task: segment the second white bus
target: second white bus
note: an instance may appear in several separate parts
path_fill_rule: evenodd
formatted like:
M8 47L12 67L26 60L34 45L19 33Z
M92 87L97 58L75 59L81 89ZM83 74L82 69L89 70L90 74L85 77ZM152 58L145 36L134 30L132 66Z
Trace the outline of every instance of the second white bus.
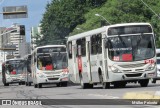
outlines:
M42 46L35 48L31 55L31 65L32 77L33 83L35 88L41 88L43 84L51 84L55 83L58 86L67 86L68 79L67 60L66 46L64 45L45 45L47 46Z

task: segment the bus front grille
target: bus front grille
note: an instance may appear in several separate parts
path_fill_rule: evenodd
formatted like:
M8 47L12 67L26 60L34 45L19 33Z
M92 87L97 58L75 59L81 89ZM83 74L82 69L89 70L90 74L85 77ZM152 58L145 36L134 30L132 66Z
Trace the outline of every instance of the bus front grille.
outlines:
M128 77L139 77L143 74L141 73L138 73L134 74L124 74Z
M60 78L48 78L48 80L58 80Z
M126 68L133 68L142 67L146 65L145 63L141 63L137 64L133 64L123 65L118 65L119 67Z

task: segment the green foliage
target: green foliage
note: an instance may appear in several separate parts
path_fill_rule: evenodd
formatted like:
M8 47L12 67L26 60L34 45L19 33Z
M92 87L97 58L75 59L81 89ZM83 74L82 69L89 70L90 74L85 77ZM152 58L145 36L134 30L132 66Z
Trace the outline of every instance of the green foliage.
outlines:
M104 21L106 21L101 17L95 16L96 12L97 13L101 15L108 21L112 24L121 23L140 22L147 22L151 23L153 27L155 32L157 35L157 39L156 44L157 42L157 47L160 47L160 43L158 39L160 39L160 35L159 31L160 27L160 20L155 14L155 13L153 12L160 13L159 6L160 8L160 1L158 0L145 0L145 2L147 5L147 6L140 0L107 0L109 1L105 2L103 6L99 8L96 8L91 10L87 13L85 15L86 22L82 24L77 25L77 27L82 28L83 28L84 31L80 31L82 32L90 30L101 27L101 22ZM75 28L72 33L69 34L72 35L77 34L77 30ZM107 25L108 25L107 21L106 24ZM154 10L154 12L153 11L151 10ZM148 6L150 7L147 7Z
M42 31L43 37L38 43L40 44L38 45L53 44L58 44L64 41L66 36L68 36L70 32L72 32L75 27L79 24L83 24L84 23L86 19L85 20L84 14L93 8L99 7L107 0L53 0L50 5L49 3L46 8L46 11L41 22Z
M72 35L83 32L93 29L98 28L102 26L102 24L108 25L108 24L102 17L96 16L94 15L97 13L103 16L109 23L114 24L118 23L139 22L148 22L152 24L155 32L157 35L157 47L160 47L160 43L158 39L160 38L160 20L156 14L154 13L155 11L158 15L160 12L160 1L158 0L106 0L54 0L50 3L52 4L47 4L46 11L41 22L42 23L41 28L42 26L42 33L44 36L42 40L40 40L39 45L46 44L57 44L61 42L61 40L64 41L66 36ZM77 30L76 28L81 28L81 30ZM145 1L146 5L142 2Z

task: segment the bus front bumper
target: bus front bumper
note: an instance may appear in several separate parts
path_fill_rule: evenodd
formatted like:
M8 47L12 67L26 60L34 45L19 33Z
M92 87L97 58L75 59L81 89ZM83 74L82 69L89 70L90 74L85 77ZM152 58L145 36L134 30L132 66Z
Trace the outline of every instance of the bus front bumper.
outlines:
M61 77L63 76L57 77L50 77L50 76L43 78L37 78L37 83L45 84L49 84L56 83L54 84L61 82L68 82L69 80L69 78L67 74L66 76Z
M156 72L154 70L152 71L141 72L129 73L113 73L113 71L110 75L110 79L109 82L120 81L133 81L131 80L135 81L134 80L136 81L144 79L150 79L155 77L156 76Z
M16 78L7 78L6 81L6 83L11 83L9 84L14 83L24 82L24 79Z

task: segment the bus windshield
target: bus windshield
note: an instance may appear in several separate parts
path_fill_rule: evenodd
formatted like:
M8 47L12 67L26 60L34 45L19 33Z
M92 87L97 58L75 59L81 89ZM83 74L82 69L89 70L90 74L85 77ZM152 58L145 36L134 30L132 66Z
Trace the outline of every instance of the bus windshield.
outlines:
M67 54L63 52L53 52L49 54L39 54L38 57L38 62L37 63L38 69L43 70L56 70L63 69L67 68Z
M23 60L10 60L12 61L7 61L6 64L6 73L9 74L22 74L23 73L21 69L21 67L23 67L25 61Z
M148 59L154 57L155 54L154 47L153 35L151 34L145 34L141 35L135 35L125 36L109 37L108 40L108 46L109 58L114 61L122 61L120 62L127 61L135 61Z

